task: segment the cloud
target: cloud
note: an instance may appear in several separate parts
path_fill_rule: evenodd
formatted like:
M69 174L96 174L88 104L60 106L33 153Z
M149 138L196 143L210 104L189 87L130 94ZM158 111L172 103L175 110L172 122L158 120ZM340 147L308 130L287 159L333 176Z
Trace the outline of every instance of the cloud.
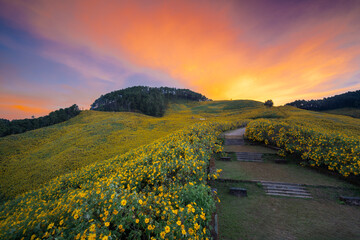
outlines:
M3 16L12 20L37 36L70 48L84 48L96 56L109 58L124 65L135 72L160 73L169 77L164 77L170 86L175 79L182 85L201 92L213 99L230 99L243 98L259 100L273 99L278 105L300 98L319 97L340 90L352 90L359 86L352 84L359 68L360 38L360 4L356 1L341 2L315 1L243 1L150 1L90 1L33 1L9 1L6 5L7 13L2 12ZM102 68L97 68L96 63L88 65L85 60L79 60L57 53L46 52L47 56L72 68L86 76L95 77L114 82L114 77ZM342 79L338 83L334 79Z

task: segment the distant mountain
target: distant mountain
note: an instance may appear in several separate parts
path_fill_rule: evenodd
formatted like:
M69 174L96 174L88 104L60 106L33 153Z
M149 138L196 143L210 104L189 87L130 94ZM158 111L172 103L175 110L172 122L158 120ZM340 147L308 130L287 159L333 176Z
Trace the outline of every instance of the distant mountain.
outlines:
M169 102L178 100L197 101L205 101L210 100L201 94L187 89L181 89L165 87L155 88L157 87L136 86L111 92L101 96L91 106L91 110L106 111L114 111L118 112L122 111L135 112L140 112L152 116L163 116Z
M310 101L302 100L297 100L293 102L285 104L288 105L295 106L295 107L308 110L321 111L336 109L343 108L360 108L360 90L356 90L358 91L351 91L338 95L337 95L330 97L324 98L321 100L308 100Z

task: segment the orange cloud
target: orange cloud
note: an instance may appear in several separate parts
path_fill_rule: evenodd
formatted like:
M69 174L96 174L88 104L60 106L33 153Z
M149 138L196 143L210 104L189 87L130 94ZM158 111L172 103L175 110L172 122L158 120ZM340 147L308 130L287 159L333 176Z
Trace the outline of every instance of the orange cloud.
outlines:
M29 28L41 37L64 44L81 47L101 56L110 56L126 64L130 67L146 68L166 73L182 82L185 86L201 92L213 99L253 99L260 100L273 99L277 105L300 98L321 97L327 94L354 89L359 86L350 83L359 66L355 59L360 55L359 39L359 4L353 3L344 9L333 6L328 9L323 9L319 6L303 5L299 9L295 6L279 10L278 14L288 11L298 17L294 20L285 14L281 20L273 20L269 12L277 7L268 7L264 3L252 6L232 1L192 1L90 1L43 1L35 2L22 1L11 3L16 10L22 11Z
M38 117L46 115L53 110L46 108L46 101L38 100L33 98L27 97L21 97L13 95L7 94L2 94L0 97L0 108L2 112L2 116L1 117L9 120L16 119L30 118L30 117L34 116Z

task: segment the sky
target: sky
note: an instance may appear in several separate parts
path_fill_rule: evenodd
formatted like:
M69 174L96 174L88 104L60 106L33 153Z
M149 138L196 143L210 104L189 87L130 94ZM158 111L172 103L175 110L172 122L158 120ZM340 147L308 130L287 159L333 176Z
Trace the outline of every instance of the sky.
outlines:
M192 89L214 100L249 99L261 101L272 99L275 105L281 105L299 99L316 99L360 89L360 1L302 0L262 0L192 1L188 0L174 1L66 0L58 1L36 0L0 0L0 118L18 119L43 116L54 110L76 104L83 109L89 109L92 102L103 94L127 87L140 85L158 87L163 86Z

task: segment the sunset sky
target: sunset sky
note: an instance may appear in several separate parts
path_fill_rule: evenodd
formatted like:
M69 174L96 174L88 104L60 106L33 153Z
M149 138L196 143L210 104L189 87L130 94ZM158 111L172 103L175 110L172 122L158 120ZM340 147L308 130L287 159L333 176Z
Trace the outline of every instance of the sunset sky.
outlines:
M271 98L277 106L298 99L314 99L360 89L360 1L303 0L221 1L100 1L86 0L80 1L14 0L0 1L0 118L15 119L46 115L51 111L76 104L87 110L91 103L102 94L123 88L139 85L187 88L201 93L214 100L249 99L264 101Z

